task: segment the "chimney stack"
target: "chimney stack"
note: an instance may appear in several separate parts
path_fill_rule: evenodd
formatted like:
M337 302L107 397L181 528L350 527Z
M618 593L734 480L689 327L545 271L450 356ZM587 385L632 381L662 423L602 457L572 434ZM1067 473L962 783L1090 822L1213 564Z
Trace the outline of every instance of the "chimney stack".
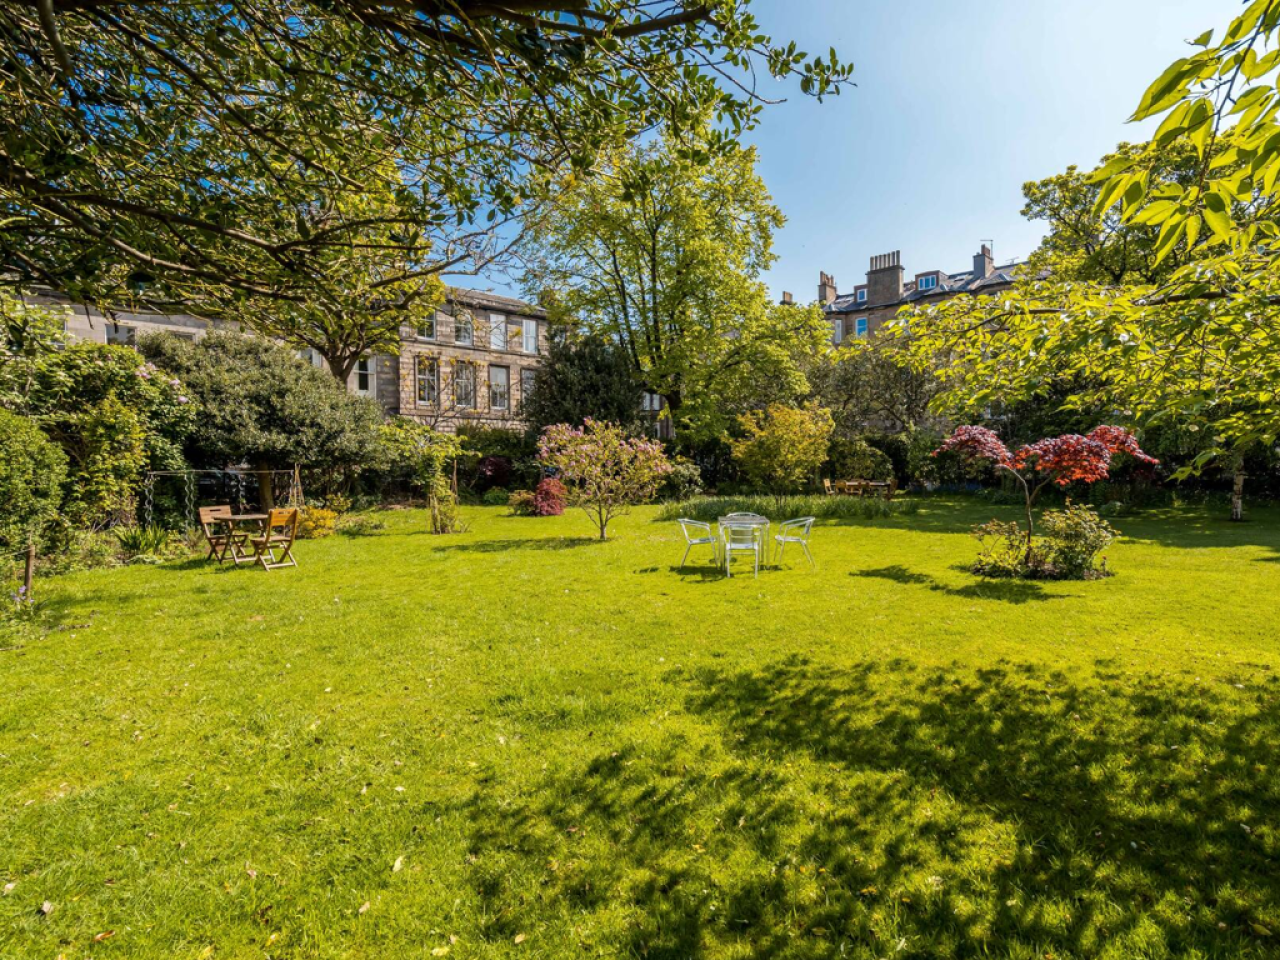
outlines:
M829 275L824 272L820 272L820 281L818 291L818 298L820 302L825 304L834 302L837 298L838 294L835 278Z
M990 277L994 270L994 262L991 248L986 243L982 244L980 252L973 257L973 271L975 279L980 280Z
M901 263L900 250L871 257L870 268L867 273L868 297L868 305L875 305L895 303L902 299L904 288L904 270Z
M794 302L792 293L788 291L782 292L781 305L793 305Z

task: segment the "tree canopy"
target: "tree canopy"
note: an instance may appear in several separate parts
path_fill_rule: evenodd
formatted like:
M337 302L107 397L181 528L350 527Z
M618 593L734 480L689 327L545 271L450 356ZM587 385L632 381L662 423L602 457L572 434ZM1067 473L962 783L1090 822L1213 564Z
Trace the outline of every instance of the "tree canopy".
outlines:
M1151 142L1119 152L1087 179L1096 194L1088 216L1116 224L1149 228L1154 233L1150 261L1156 272L1125 270L1118 275L1025 275L1012 291L993 297L961 297L903 316L899 330L909 334L918 361L936 366L948 387L944 400L951 409L975 413L1000 402L1065 391L1067 405L1110 409L1123 420L1137 425L1176 424L1207 439L1186 474L1220 457L1238 465L1245 449L1274 445L1280 435L1280 234L1276 213L1280 184L1280 90L1274 82L1280 62L1280 0L1252 0L1217 41L1210 30L1192 42L1193 51L1170 66L1141 97L1133 119L1163 118ZM1170 178L1156 173L1177 167L1184 172Z
M568 338L552 337L546 355L535 375L532 395L522 398L520 412L533 432L540 433L543 428L557 423L580 424L587 418L632 425L640 416L643 390L629 359L620 346L600 337L588 335Z
M21 284L41 281L87 301L183 302L211 312L242 296L302 302L331 289L325 260L336 248L395 250L394 268L375 279L388 291L409 278L477 269L501 256L519 233L513 224L563 172L590 170L601 148L661 127L685 131L713 116L717 130L690 150L721 149L754 123L765 97L755 89L758 76L798 77L802 92L819 97L839 92L852 70L831 54L813 58L761 33L744 0L584 0L497 4L482 0L288 0L266 4L237 0L132 3L125 0L3 0L0 4L0 83L5 105L0 131L0 277ZM386 198L376 210L360 211L357 200L371 192Z
M697 436L716 436L732 424L736 414L771 400L792 400L809 392L804 364L829 341L829 329L819 308L772 304L758 275L773 262L772 234L784 221L757 174L755 150L735 148L697 162L683 157L676 143L669 138L641 146L630 146L610 152L593 177L566 176L555 200L530 224L531 264L526 280L529 295L541 300L552 318L574 323L621 346L643 386L663 397L677 428Z
M375 401L350 395L328 375L301 360L288 349L260 338L214 331L195 343L167 333L142 336L138 348L159 368L178 378L202 411L187 442L187 455L193 466L219 468L245 463L260 469L282 469L297 465L321 467L360 466L377 454L378 428L384 416Z

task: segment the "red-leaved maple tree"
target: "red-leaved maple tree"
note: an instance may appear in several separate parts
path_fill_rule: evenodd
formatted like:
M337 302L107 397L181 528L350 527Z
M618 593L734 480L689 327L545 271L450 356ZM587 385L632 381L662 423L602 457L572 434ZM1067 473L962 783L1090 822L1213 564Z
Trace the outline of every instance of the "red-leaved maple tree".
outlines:
M1034 526L1033 507L1040 492L1051 483L1064 487L1074 482L1092 483L1108 478L1113 456L1117 453L1126 453L1147 464L1158 464L1157 460L1142 451L1136 438L1123 428L1102 424L1086 435L1071 434L1040 440L1011 452L992 430L976 426L959 426L932 455L954 451L968 460L985 460L1014 477L1023 489L1025 498L1027 561L1031 561Z

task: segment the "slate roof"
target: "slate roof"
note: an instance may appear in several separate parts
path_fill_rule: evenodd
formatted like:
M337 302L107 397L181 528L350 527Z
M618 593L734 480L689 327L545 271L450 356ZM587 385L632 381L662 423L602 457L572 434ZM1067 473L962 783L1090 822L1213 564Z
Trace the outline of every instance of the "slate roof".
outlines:
M916 289L916 282L912 280L904 283L904 293L899 300L879 303L857 302L856 292L840 295L824 309L829 313L850 313L863 312L869 309L917 302L941 295L953 295L963 293L982 293L997 287L1011 285L1014 281L1014 273L1024 263L1011 263L993 268L992 274L984 278L976 277L972 270L951 274L938 273L938 286L922 291Z
M546 314L542 308L517 299L489 292L455 287L450 287L446 296L447 301L460 303L470 306L538 318L545 318Z

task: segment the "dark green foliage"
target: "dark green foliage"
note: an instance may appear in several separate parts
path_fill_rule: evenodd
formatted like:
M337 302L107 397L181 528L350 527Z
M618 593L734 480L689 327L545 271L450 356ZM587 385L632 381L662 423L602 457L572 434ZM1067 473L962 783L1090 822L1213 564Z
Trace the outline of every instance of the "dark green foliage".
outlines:
M0 547L12 551L38 540L44 528L57 512L62 496L62 483L66 475L67 463L65 454L45 436L32 420L0 409L0 498Z
M379 449L377 429L384 416L375 402L348 394L330 375L302 361L290 350L262 339L229 333L213 333L194 343L166 333L142 337L138 348L156 365L180 378L202 410L186 449L194 466L216 468L243 463L265 468L286 468L296 464L315 467L352 467L376 461Z
M586 418L623 424L634 424L639 420L643 389L624 351L599 337L584 336L571 338L552 338L546 358L536 375L532 395L524 400L521 412L536 435L546 426L558 423L580 425Z
M135 495L145 469L182 469L182 444L198 414L177 378L160 373L133 350L124 346L81 342L55 349L49 348L0 357L0 406L30 417L67 454L69 475L64 510L75 522L94 526L131 520Z
M672 460L672 469L659 491L659 496L664 500L684 501L701 495L704 490L702 472L697 464L683 457L678 457Z
M826 476L846 481L855 479L881 481L891 480L895 474L892 461L886 454L861 438L839 438L832 441L828 460L824 471Z

